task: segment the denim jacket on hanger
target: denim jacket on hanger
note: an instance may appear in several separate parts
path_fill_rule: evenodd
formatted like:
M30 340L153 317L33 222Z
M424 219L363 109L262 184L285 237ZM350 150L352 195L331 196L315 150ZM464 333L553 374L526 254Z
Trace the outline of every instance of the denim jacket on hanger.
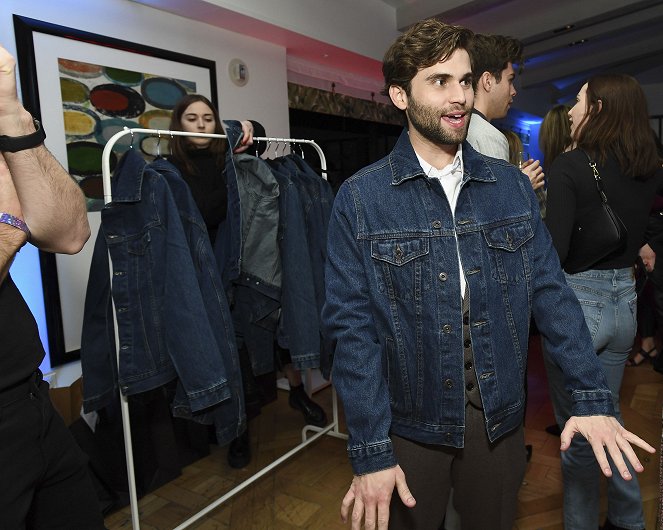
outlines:
M233 156L233 168L240 196L242 227L240 273L233 286L233 313L239 346L246 344L254 375L261 375L274 370L274 340L280 315L282 276L281 254L279 248L279 186L273 174L261 159L251 155L241 153Z
M87 411L103 407L114 394L118 385L123 394L129 395L153 389L178 377L179 386L174 406L178 415L190 416L226 401L227 414L193 418L204 423L215 422L220 443L230 440L245 427L242 395L233 329L225 296L200 213L185 202L176 203L168 181L179 177L174 167L163 159L149 165L131 149L119 163L112 180L113 201L102 210L102 222L93 258L95 270L91 271L86 300L86 317L96 314L100 319L84 322L81 352L84 375L84 406ZM108 266L103 264L106 244L113 261L113 291L120 343L120 366L116 384L113 368L115 351L108 313Z
M279 244L282 264L281 319L278 332L278 341L280 346L289 350L294 367L298 369L315 368L319 367L320 355L319 318L316 306L313 279L306 240L306 230L303 214L303 208L295 185L287 175L273 172L279 186ZM235 229L236 233L229 232L227 226L219 229L215 250L224 278L229 278L233 281L237 280L242 266L241 222L230 225L230 230ZM224 123L228 137L229 149L226 158L226 173L229 197L229 216L232 208L237 207L236 219L242 219L238 187L238 173L232 149L238 145L242 137L241 122L227 119ZM236 204L230 194L238 197Z

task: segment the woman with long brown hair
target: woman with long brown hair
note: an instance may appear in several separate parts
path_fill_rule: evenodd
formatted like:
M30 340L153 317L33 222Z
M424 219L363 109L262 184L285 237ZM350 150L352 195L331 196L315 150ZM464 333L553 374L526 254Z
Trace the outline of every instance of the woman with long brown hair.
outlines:
M543 154L543 165L546 171L548 171L556 157L570 147L572 143L570 133L570 122L568 113L571 108L566 105L555 105L546 113L540 127L539 136L539 146Z
M579 91L576 102L569 112L573 149L558 155L548 172L549 178L547 224L562 265L567 271L570 260L587 249L570 249L572 234L578 220L603 208L589 160L595 161L608 203L627 228L627 242L622 248L600 259L585 270L565 276L580 301L596 352L606 375L618 421L622 421L619 411L619 394L624 369L636 332L636 295L633 267L644 238L650 207L663 179L661 164L650 129L645 95L637 81L630 76L618 74L605 74L592 77ZM596 466L591 446L584 439L577 439L570 448L562 453L562 467L564 487L564 514L566 530L597 529L599 522L599 470ZM625 528L633 530L645 528L639 484L629 463L630 477L621 478L612 463L613 475L608 484L608 518L603 529ZM562 426L572 414L572 401L564 387L559 369L546 359L550 389L557 422Z
M227 190L225 176L225 168L226 140L217 138L174 136L169 141L170 156L169 160L178 168L190 188L195 202L206 224L210 240L214 244L219 224L225 219L227 211ZM171 117L170 130L212 134L223 134L220 117L217 110L205 96L198 94L189 94L180 99L174 108ZM242 151L252 145L254 128L260 126L257 122L241 121L244 137L236 152Z

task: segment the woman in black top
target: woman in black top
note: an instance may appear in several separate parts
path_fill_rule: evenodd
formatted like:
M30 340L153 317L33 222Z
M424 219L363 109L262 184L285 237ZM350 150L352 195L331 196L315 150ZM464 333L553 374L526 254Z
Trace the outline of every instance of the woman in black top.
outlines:
M628 238L625 248L603 258L586 271L566 275L567 282L574 290L582 306L586 321L610 388L617 417L621 421L619 410L619 393L625 364L632 346L636 331L636 296L633 268L639 250L643 245L649 210L663 178L661 165L650 129L645 95L635 79L625 75L613 74L594 76L580 89L575 106L569 111L574 149L559 155L549 169L548 206L546 222L563 267L567 261L574 224L585 213L601 208L599 196L587 156L595 160L609 205L627 226ZM597 529L599 514L599 470L594 462L591 447L585 440L577 440L562 455L565 529ZM629 464L630 476L625 480L615 474L608 484L608 519L604 528L645 528L639 484ZM558 368L546 359L550 389L557 421L562 427L571 414L572 402L564 387Z
M196 137L173 136L169 145L171 155L169 159L180 171L187 184L206 224L210 240L214 244L219 224L225 219L227 211L227 190L225 176L225 165L226 143L224 139ZM204 95L192 94L181 98L173 109L170 126L170 130L212 134L223 134L220 118L217 111L209 100ZM254 125L263 128L255 122L242 121L243 139L239 148L235 152L245 151L253 142ZM264 129L260 132L264 135Z

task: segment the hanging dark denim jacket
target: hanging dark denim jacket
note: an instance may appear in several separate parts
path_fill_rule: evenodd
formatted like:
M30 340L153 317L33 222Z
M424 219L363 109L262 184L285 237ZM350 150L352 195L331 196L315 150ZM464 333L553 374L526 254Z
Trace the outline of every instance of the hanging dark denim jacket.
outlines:
M279 216L279 189L277 181L265 163L259 158L245 154L233 155L233 170L236 175L241 207L241 262L240 273L233 286L233 315L239 344L246 344L254 375L261 375L274 370L274 341L280 314L282 273L281 259L278 242Z
M316 301L314 276L308 246L307 228L305 218L305 201L289 172L271 168L279 184L280 196L280 247L283 270L282 303L282 315L277 337L280 347L289 350L293 366L298 369L318 368L320 364L320 320Z
M84 376L84 406L87 411L103 407L114 394L118 385L123 394L129 395L150 390L178 377L179 386L174 405L175 413L207 423L215 422L220 443L230 440L245 427L242 395L232 323L216 265L200 214L178 195L179 203L175 201L170 185L179 177L174 166L163 160L150 165L130 149L117 167L112 181L113 201L102 210L102 224L95 250L86 299L86 318L96 314L100 319L84 321L81 351ZM116 381L113 369L115 353L108 310L108 264L103 264L106 244L113 261L113 291L120 344L119 372ZM227 401L225 413L210 408Z
M293 366L298 369L318 368L320 360L320 351L319 329L311 265L306 240L306 231L302 205L295 185L289 177L279 172L273 172L279 187L279 245L282 266L281 319L277 334L279 346L290 350ZM238 186L238 173L232 151L242 138L241 124L236 121L228 120L223 122L228 136L229 148L226 157L226 174L228 189L228 222L220 228L215 247L215 252L224 280L228 279L234 282L239 278L243 263L242 235L241 221L242 217ZM311 315L317 323L312 325Z
M322 308L324 304L324 269L326 257L326 237L333 194L329 202L329 197L326 193L327 189L331 192L329 184L312 170L301 158L295 155L286 155L269 162L275 171L279 171L287 175L296 186L303 209L303 216L306 232L306 243L309 255L315 300L317 320L310 322L310 326L319 325ZM331 367L331 345L323 342L322 335L318 326L320 342L320 359L319 366L324 377L329 378Z

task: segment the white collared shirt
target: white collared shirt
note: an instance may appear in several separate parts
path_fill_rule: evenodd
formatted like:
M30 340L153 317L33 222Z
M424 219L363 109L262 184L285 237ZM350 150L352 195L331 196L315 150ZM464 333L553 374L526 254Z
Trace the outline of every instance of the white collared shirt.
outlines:
M415 152L419 162L426 175L439 180L446 195L453 216L455 217L455 210L461 186L463 175L462 145L459 143L457 151L452 162L439 170L428 163ZM466 281L464 276L456 235L456 242L460 273L460 287L461 297L464 296Z

